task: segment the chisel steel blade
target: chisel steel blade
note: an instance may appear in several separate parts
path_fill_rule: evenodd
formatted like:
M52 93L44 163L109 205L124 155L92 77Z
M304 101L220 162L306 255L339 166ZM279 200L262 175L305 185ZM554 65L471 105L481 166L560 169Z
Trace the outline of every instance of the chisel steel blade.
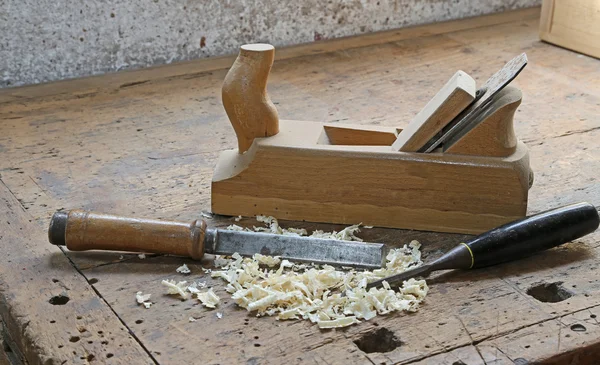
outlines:
M377 287L381 286L385 280L391 286L400 286L405 281L411 278L420 277L426 277L430 274L431 270L431 265L424 265L419 267L413 268L398 274L377 280L367 284L366 288L367 290L373 287Z
M293 236L241 231L235 231L218 229L209 231L205 240L205 252L222 255L231 255L236 252L243 256L251 256L256 253L265 255L276 256L293 261L309 262L321 264L332 264L338 266L348 266L375 269L373 268L381 268L387 252L384 244L375 243L367 243L317 238L302 236Z

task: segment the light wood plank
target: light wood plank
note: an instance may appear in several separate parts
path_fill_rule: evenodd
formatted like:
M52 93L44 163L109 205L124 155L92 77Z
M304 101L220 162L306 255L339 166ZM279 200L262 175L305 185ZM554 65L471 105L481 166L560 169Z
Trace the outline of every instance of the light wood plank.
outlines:
M582 0L559 1L553 0L543 0L542 5L542 16L540 26L540 38L545 41L569 49L595 57L600 58L600 4L598 1Z
M398 130L375 126L367 126L361 125L353 126L345 124L340 126L330 125L323 125L324 132L319 139L319 143L323 144L338 145L349 145L380 146L390 146L396 139L398 134Z
M476 89L476 84L474 79L463 71L457 71L452 77L402 131L392 146L392 151L413 152L417 152L432 138L439 132L459 114L475 99Z

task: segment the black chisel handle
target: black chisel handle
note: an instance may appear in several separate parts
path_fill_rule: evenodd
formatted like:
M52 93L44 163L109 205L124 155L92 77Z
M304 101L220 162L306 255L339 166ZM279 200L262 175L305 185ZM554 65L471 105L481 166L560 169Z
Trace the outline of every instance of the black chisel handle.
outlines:
M506 224L484 233L467 242L460 244L433 262L404 272L371 282L365 287L368 289L382 285L384 281L391 285L396 285L410 278L418 276L427 277L432 271L451 269L465 269L485 267L508 261L520 259L535 253L555 247L586 235L596 230L600 224L600 217L595 207L588 203L579 203L547 211L515 221Z
M594 231L599 227L600 219L598 212L594 206L588 203L578 203L550 210L509 223L482 234L463 244L470 249L471 257L471 268L478 268L518 259L571 241L586 235Z

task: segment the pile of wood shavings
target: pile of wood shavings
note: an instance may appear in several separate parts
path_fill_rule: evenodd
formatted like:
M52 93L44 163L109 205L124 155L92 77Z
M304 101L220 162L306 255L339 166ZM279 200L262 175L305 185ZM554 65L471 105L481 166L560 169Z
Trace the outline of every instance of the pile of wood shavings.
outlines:
M337 328L359 323L361 319L368 320L379 314L383 315L395 311L415 311L426 296L428 289L425 280L409 279L397 292L384 282L384 288L365 289L367 283L382 278L422 265L419 242L414 241L400 249L392 249L387 256L385 268L369 271L341 271L329 265L298 265L278 258L256 254L251 258L243 258L238 254L234 254L231 259L217 258L221 270L212 272L210 276L222 278L228 283L226 289L238 305L250 311L256 311L257 316L276 316L278 320L299 319L308 319L322 328ZM308 235L305 229L282 229L275 218L260 216L257 219L268 224L267 228L254 228L255 231L265 231L278 234ZM313 236L360 241L354 234L359 230L359 224L338 232L325 233L317 230ZM244 228L233 225L229 229L244 230Z
M267 227L253 227L253 229L243 227L233 224L227 227L228 230L261 232L284 235L303 236L307 236L308 232L304 229L290 228L281 228L276 218L270 216L258 215L256 217L257 221L267 224ZM309 236L318 238L354 241L361 241L363 240L354 234L360 231L360 224L356 224L345 228L339 232L335 231L331 232L325 232L321 230L316 230Z

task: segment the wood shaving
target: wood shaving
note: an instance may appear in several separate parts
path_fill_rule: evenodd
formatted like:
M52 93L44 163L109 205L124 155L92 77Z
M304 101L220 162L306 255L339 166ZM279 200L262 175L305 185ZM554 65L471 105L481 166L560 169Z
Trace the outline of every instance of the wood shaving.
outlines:
M202 288L206 287L206 283L205 282L201 282L197 283L198 282L194 282L187 287L187 291L193 294L197 294L201 292L198 288Z
M230 293L237 305L255 313L258 317L267 315L276 316L278 320L305 319L317 324L321 329L341 328L396 311L416 311L429 291L425 280L408 279L397 291L392 290L387 282L383 282L383 288L373 288L366 290L366 284L422 265L420 247L418 241L413 241L399 249L391 249L386 258L385 267L371 271L339 270L330 265L296 264L282 258L256 254L251 258L244 258L235 252L229 259L218 255L214 265L222 270L201 269L215 278L220 278L227 282L226 291ZM198 289L206 286L206 282L189 284L185 281L162 280L163 285L167 286L168 294L177 294L184 299L188 299L188 292L196 296L203 306L213 309L220 303L220 299L211 288L203 292ZM263 222L267 226L250 229L234 225L227 227L232 230L267 232L276 234L307 235L306 229L282 229L274 217L257 216L257 220ZM359 231L360 223L346 228L338 232L315 231L310 235L314 237L356 241L363 241L355 235ZM222 318L223 314L217 311L217 318Z
M190 274L191 272L191 271L186 264L183 264L183 265L177 268L176 271L176 272L184 274Z
M220 299L214 292L212 288L211 288L207 290L209 291L197 293L196 296L197 298L205 307L213 309L220 303Z
M304 265L303 270L293 269L297 266L286 260L281 260L276 270L261 269L261 261L268 260L263 257L243 258L238 254L232 255L231 262L218 271L213 271L211 277L218 277L228 282L226 289L238 305L259 316L274 315L280 320L297 319L307 319L323 328L337 328L359 323L361 319L366 320L395 311L415 311L426 296L428 289L425 280L408 279L396 293L386 282L384 288L365 289L368 282L396 274L421 265L420 244L415 240L402 248L390 250L386 258L386 267L370 271L339 271L328 265L324 265L320 268L315 265ZM350 238L358 224L344 233L340 232L343 237ZM341 295L345 290L346 296Z
M338 328L345 327L356 323L360 323L360 321L358 321L356 317L352 316L338 318L334 320L323 320L318 322L318 324L319 328L323 329Z
M138 304L142 304L144 302L149 300L151 296L151 294L145 294L145 295L140 291L139 290L136 294L136 300Z
M146 309L150 308L150 307L152 304L149 300L151 296L151 294L144 294L140 291L139 290L136 294L136 300L138 304L143 304Z
M225 229L230 230L239 231L262 232L274 234L300 236L308 236L308 233L306 229L291 228L282 228L279 224L277 219L271 216L257 215L256 220L260 222L265 223L266 227L260 227L246 228L233 224ZM331 239L355 241L362 241L362 239L354 235L359 232L361 224L357 224L345 228L339 232L335 231L330 232L326 232L319 230L314 231L310 236L313 237L325 239Z
M162 280L162 284L166 286L167 288L167 294L172 295L178 295L183 299L185 300L189 298L188 294L184 291L187 289L188 285L187 286L187 281L181 281L177 283L173 280L168 279L166 280Z
M243 228L243 227L233 224L226 228L227 230L240 231L244 231L246 230L251 231L253 230Z
M216 255L215 257L214 264L216 267L222 267L228 265L231 261L230 259L224 258L224 257L220 255Z
M253 259L259 262L260 264L265 265L269 267L273 267L280 264L281 260L279 256L273 256L275 257L258 254L258 253L253 255Z
M339 232L334 231L332 232L326 232L319 230L314 231L311 235L311 237L321 238L326 239L331 239L353 241L358 241L362 242L363 240L355 235L355 233L360 232L360 224L356 224L358 225L353 225L345 228Z

